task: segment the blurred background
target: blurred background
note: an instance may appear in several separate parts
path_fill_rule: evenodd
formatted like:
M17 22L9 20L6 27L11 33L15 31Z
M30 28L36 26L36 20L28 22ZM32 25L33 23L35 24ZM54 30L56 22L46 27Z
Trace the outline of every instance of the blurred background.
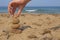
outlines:
M22 12L25 13L39 13L37 14L44 13L50 13L51 15L51 13L55 14L57 14L55 13L60 14L60 0L31 0L26 6L23 10ZM8 13L8 8L7 10L8 4L9 2L13 0L7 0L3 1L5 0L0 0L0 13ZM17 13L17 10L16 11Z

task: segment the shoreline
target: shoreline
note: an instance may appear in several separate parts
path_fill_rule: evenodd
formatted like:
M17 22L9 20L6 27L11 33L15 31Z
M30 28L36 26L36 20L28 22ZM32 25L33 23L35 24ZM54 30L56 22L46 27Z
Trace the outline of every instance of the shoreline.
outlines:
M30 12L23 12L20 14L27 14L25 13L30 14L60 14L60 13L42 13ZM8 14L8 12L0 12L0 14L3 13L4 14ZM16 11L15 14L17 13Z

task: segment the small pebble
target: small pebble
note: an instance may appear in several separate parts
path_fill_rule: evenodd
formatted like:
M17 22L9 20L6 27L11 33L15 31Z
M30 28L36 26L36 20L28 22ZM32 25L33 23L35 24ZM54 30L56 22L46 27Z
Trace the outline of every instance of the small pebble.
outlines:
M13 24L17 24L21 21L19 19L15 18L13 18L12 21Z
M20 24L13 24L12 23L11 28L16 29L20 27Z

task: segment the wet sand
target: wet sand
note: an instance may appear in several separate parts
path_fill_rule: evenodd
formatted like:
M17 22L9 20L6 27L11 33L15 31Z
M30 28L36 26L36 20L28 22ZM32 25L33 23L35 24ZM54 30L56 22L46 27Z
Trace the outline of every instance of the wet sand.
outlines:
M21 27L23 30L22 32L17 34L16 33L12 33L8 30L12 30L10 28L11 24L10 26L11 17L10 15L9 17L9 15L5 13L6 14L2 13L4 14L0 13L0 40L60 40L60 14L21 14L21 16L17 18L20 20L20 23L19 23ZM6 31L6 32L5 33L5 31Z

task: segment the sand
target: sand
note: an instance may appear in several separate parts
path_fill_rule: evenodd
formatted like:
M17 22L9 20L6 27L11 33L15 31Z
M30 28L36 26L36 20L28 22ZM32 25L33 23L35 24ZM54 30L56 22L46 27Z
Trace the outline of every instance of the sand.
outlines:
M24 13L26 14L21 14L21 16L17 18L20 20L20 24L19 22L21 29L22 30L24 30L20 33L16 33L18 34L15 33L11 33L10 31L11 29L10 25L11 27L11 16L7 15L9 14L3 13L4 14L0 13L0 40L60 40L60 14L28 14ZM20 30L20 29L19 28L19 30Z

